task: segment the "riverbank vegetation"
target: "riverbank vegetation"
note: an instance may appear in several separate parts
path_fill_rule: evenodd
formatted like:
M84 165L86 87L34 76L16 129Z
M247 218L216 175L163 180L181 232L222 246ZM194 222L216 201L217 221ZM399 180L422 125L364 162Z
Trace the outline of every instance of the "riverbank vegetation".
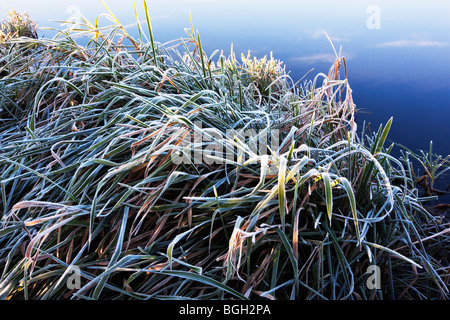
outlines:
M389 154L394 146L386 143L392 119L373 133L356 127L356 110L347 76L345 57L338 56L327 74L318 74L313 80L295 84L280 60L204 51L199 33L192 24L186 30L186 38L161 44L153 33L145 2L142 22L136 13L139 37L132 37L110 11L112 25L101 26L102 20L91 22L82 17L79 24L58 32L52 39L34 37L29 34L4 38L0 45L0 213L0 293L3 299L444 299L448 298L449 266L449 224L442 216L433 214L422 205L430 197L420 197L408 157L397 159ZM255 152L253 144L264 139L277 142L275 147L270 143L266 153ZM227 151L225 158L211 152L214 146ZM67 286L79 272L79 286ZM200 154L202 161L194 161L194 154ZM246 130L257 135L238 135ZM229 137L229 129L238 133ZM208 138L194 140L195 135Z

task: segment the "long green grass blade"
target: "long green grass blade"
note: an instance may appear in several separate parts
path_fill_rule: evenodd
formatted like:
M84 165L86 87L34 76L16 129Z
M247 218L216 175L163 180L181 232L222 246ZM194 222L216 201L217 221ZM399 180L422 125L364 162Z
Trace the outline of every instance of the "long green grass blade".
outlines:
M329 221L331 221L333 208L333 200L332 191L331 178L329 174L324 172L325 173L321 173L324 184L325 192L325 197L327 213Z
M151 43L152 50L155 66L158 67L158 61L156 53L156 48L154 40L152 26L151 27L151 22L147 6L146 1L147 0L143 0L144 9L147 25Z
M285 204L286 194L285 185L286 181L285 176L286 178L286 173L287 159L283 157L281 157L280 161L280 165L278 175L278 198L281 221L281 222L283 230L285 229L285 215L286 213L285 208L286 202Z

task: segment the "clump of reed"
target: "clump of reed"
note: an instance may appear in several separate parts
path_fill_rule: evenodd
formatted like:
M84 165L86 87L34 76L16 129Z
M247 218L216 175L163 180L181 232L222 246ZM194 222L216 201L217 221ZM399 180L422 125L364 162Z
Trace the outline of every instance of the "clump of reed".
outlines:
M38 39L37 28L37 23L30 19L27 13L22 13L11 9L8 13L8 18L0 22L0 77L6 76L10 70L15 70L20 69L19 65L15 64L15 62L18 58L22 60L27 57L27 52L26 54L21 46L17 47L13 40L23 37Z
M191 23L187 38L163 44L155 42L145 1L146 31L136 13L140 38L132 38L110 11L113 26L101 27L82 17L80 24L61 31L52 39L21 38L13 41L28 56L14 60L16 68L0 80L0 210L2 214L0 234L0 295L6 299L393 299L444 299L448 297L448 259L442 252L449 244L448 225L424 209L413 180L401 161L390 155L393 146L384 146L393 119L376 132L358 132L355 122L355 108L346 76L340 80L342 68L346 74L344 57L337 56L327 75L320 74L312 81L296 85L277 63L247 59L240 65L233 55L212 60L218 52L208 55L202 48L200 36ZM253 147L256 138L278 138L279 144L260 155ZM379 266L381 274L380 282L374 287L367 284L369 264ZM80 271L80 287L66 286L74 270ZM210 151L213 146L224 147L229 153L225 160ZM253 130L258 136L240 136L239 130ZM204 140L186 139L197 134L209 138ZM82 46L75 40L86 37L86 45ZM238 132L231 137L225 133L230 130ZM200 163L194 160L196 154L202 157ZM174 161L179 154L185 161Z
M8 19L3 20L0 24L0 43L4 43L14 38L25 37L34 38L38 38L37 31L37 23L30 19L27 13L22 13L15 10L10 10L8 13Z

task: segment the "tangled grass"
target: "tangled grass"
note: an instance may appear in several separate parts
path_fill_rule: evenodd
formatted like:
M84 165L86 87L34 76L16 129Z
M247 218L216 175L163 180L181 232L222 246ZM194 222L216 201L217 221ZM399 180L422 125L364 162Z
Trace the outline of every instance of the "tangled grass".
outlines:
M355 108L346 74L345 58L338 56L327 75L320 74L312 81L300 85L293 83L279 61L244 57L240 63L233 54L213 60L218 51L209 56L203 51L199 34L193 27L186 29L187 38L163 44L154 41L150 20L144 1L147 31L142 28L137 17L140 39L132 38L111 13L112 26L100 27L83 18L81 25L60 31L53 39L20 38L7 40L18 50L11 50L1 58L6 75L0 79L0 210L2 214L0 234L0 293L3 299L412 299L446 299L448 295L448 224L425 210L407 166L389 154L393 146L384 147L392 120L375 132L358 132L355 122ZM377 265L381 271L380 289L371 289L366 282L368 265ZM254 143L263 138L280 141L275 148L264 154L255 152ZM81 273L81 287L68 289L66 283L75 266ZM227 151L225 162L221 157L210 148L219 146ZM258 132L257 136L241 136L243 129ZM190 138L196 134L209 138L198 141ZM75 40L85 36L87 44L82 46ZM193 161L196 154L209 161ZM176 161L178 154L188 161ZM151 41L143 41L146 31ZM229 130L237 133L233 136L226 135ZM342 68L346 77L340 79Z

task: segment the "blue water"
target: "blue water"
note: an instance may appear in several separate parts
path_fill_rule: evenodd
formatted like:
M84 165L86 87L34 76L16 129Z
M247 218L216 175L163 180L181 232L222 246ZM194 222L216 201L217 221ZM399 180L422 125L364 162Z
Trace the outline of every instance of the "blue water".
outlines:
M446 1L384 1L297 1L282 0L272 1L201 0L188 1L147 1L156 41L162 42L186 36L184 28L190 28L189 9L192 14L195 29L199 30L205 51L211 53L216 49L223 49L225 54L229 54L232 43L235 53L247 53L249 49L252 55L259 57L273 53L274 57L283 61L292 78L297 81L312 69L309 78L319 72L327 72L334 58L334 51L324 32L329 35L337 51L341 50L347 61L349 82L352 88L355 105L362 111L357 114L358 123L370 122L373 130L393 116L394 120L389 139L407 146L413 150L427 150L432 139L434 152L444 156L450 153L450 18L450 3ZM108 12L99 0L67 1L44 1L4 0L0 6L0 13L3 17L9 8L27 11L41 26L60 26L51 20L70 20L77 10L94 22L97 15ZM131 0L105 1L123 25L129 25L129 33L136 33L133 4ZM137 6L141 19L144 19L142 2L138 1ZM42 30L40 35L51 36L53 32Z

